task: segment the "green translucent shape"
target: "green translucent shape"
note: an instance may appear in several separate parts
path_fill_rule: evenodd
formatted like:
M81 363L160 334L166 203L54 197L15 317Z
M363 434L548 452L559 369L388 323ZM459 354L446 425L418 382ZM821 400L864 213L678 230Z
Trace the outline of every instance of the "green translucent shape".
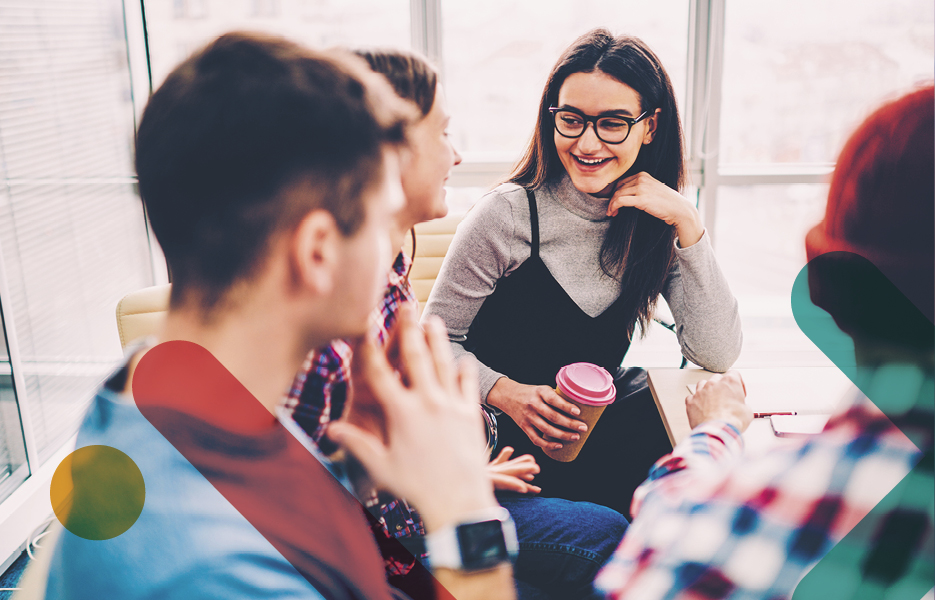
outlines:
M838 327L831 315L814 304L811 299L808 278L809 268L824 269L825 276L839 264L844 269L855 269L837 281L855 285L853 289L835 290L838 302L852 300L859 306L862 293L889 295L900 300L887 306L893 309L875 317L883 327L913 311L912 317L922 338L935 340L931 325L918 311L871 263L860 256L837 252L817 257L801 270L794 283L791 296L793 314L799 327L822 352L889 418L904 414L914 407L931 415L935 399L931 362L932 347L919 346L917 362L904 355L899 362L857 367L852 339ZM933 585L933 566L897 540L872 560L878 571L875 575L866 573L871 543L885 516L897 507L928 513L928 523L935 522L935 490L932 473L932 449L924 447L918 431L904 431L923 452L920 462L804 577L794 590L793 600L827 600L831 598L903 600L919 600ZM864 273L866 280L847 280L855 272ZM884 355L877 352L871 348L870 355Z
M56 469L51 482L50 497L55 514L64 527L75 535L88 540L106 540L119 536L130 528L140 516L145 502L145 483L141 472L133 460L123 452L112 447L103 445L92 445L77 449L66 457Z
M791 294L792 313L798 326L823 353L857 385L857 373L853 339L839 328L829 313L811 302L808 281L808 265L800 271L794 282Z

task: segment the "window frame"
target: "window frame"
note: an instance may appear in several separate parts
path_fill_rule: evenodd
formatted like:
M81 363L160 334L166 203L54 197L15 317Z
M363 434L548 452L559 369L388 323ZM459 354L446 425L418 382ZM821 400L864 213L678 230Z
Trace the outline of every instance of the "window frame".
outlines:
M53 472L76 445L77 434L70 437L41 461L35 426L28 408L30 404L24 367L32 373L32 366L24 364L11 307L11 291L1 247L0 249L0 324L4 327L15 396L19 414L26 455L26 477L12 493L0 502L0 574L16 559L38 529L47 524L52 513L49 488ZM152 89L146 34L143 0L122 0L123 16L135 129ZM167 283L168 277L165 260L153 236L147 219L146 226L147 239L154 284ZM135 186L137 181L135 177L42 179L41 184L82 183L131 184ZM36 184L36 181L4 178L2 184L8 186ZM81 365L55 363L58 370L79 369Z

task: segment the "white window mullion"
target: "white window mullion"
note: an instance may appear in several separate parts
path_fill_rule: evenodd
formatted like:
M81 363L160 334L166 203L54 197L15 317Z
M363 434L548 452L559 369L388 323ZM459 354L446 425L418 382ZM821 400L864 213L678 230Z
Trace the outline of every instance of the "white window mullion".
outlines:
M687 100L684 112L686 120L686 136L688 152L688 169L693 178L692 183L699 187L699 208L702 213L705 227L713 236L717 204L717 189L719 184L718 157L720 130L721 88L723 67L724 17L725 0L691 0L689 23L689 67Z
M127 46L128 63L130 75L130 87L134 110L134 132L138 127L140 118L152 92L152 74L147 41L145 10L142 0L123 0L123 9ZM146 222L146 230L150 253L153 281L157 285L169 283L168 270L164 256L153 234L147 217Z
M38 445L36 439L34 423L31 417L31 411L27 409L28 400L22 366L22 356L20 350L13 316L11 308L12 304L10 290L6 273L2 245L0 245L0 312L5 330L14 387L25 444L27 461L31 473L35 473L40 466Z
M442 29L440 0L410 0L411 26L411 39L412 48L422 53L441 71L443 67L442 58Z

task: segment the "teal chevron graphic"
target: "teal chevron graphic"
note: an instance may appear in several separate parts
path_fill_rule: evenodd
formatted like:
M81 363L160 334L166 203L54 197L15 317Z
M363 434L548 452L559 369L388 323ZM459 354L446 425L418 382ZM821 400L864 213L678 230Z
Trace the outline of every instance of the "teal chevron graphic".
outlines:
M867 599L918 600L932 588L935 575L932 525L935 521L935 481L933 477L933 414L935 399L932 362L935 339L935 327L870 261L851 253L835 252L816 257L797 276L791 293L792 311L799 327L837 366L921 451L921 459L905 478L807 574L793 592L793 600ZM857 347L842 327L852 332L873 332ZM832 307L837 320L814 303ZM885 339L912 340L907 344L891 344ZM811 273L813 288L808 287Z

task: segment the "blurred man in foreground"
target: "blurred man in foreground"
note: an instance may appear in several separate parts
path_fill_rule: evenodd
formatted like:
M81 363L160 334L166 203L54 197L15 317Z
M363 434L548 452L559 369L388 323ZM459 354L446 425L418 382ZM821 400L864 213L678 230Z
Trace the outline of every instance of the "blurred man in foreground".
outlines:
M170 308L157 345L137 348L99 392L79 433L78 447L92 451L72 465L71 509L56 508L67 528L56 546L47 587L47 598L328 598L390 598L397 594L386 582L382 561L359 503L338 481L350 486L342 464L325 460L278 412L285 392L310 348L341 338L361 336L384 289L393 256L389 233L404 199L399 174L411 112L384 81L351 56L311 51L281 39L248 34L226 34L178 66L149 100L138 131L136 160L141 196L173 278ZM378 462L352 432L346 436L370 461L372 479L417 504L441 558L460 559L455 526L476 532L474 559L464 569L484 569L465 583L458 561L435 573L451 591L461 595L462 585L487 585L489 598L512 598L510 521L496 502L485 468L483 429L476 403L475 375L454 369L444 328L436 322L423 331L409 315L398 329L393 365L368 342L359 353L365 381L383 402L390 451ZM145 506L125 532L105 531L116 515L129 512L138 493L125 494L113 470L96 471L100 448L116 448L136 464L145 482ZM356 423L374 422L358 411Z

